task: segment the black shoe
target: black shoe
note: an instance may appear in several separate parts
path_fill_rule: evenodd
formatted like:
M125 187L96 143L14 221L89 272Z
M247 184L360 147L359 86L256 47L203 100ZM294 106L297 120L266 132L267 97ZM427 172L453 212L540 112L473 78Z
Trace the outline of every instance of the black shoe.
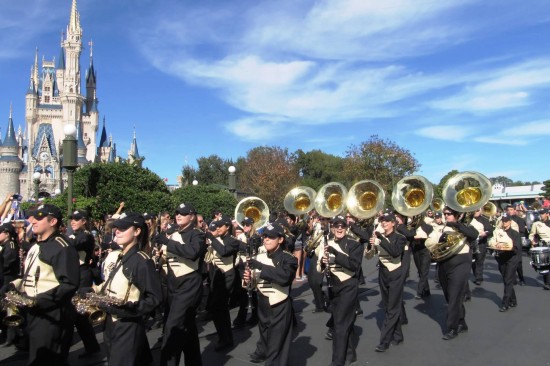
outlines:
M512 301L514 302L510 302L509 307L513 308L517 306L517 301Z
M476 281L475 279L474 284L479 286L480 284L481 286L481 281L477 280Z
M325 337L325 339L330 340L334 339L333 338L333 330L331 329L329 329L326 334Z
M463 333L468 331L468 326L465 324L459 324L457 328L457 333Z
M325 309L323 308L316 308L311 312L316 313L326 312L325 311Z
M81 359L91 357L93 357L99 354L101 350L99 349L92 351L85 351L78 355L78 358Z
M220 342L215 346L214 350L217 351L223 351L233 347L234 345L234 343L232 342Z
M7 341L1 344L0 345L2 347L10 347L15 344L11 341Z
M402 344L404 340L402 339L398 340L392 340L391 343L392 346L396 346Z
M356 310L355 313L356 316L361 315L363 315L363 310L360 308Z
M504 305L503 305L499 308L499 312L506 312L509 308L508 306Z
M442 337L443 340L450 340L456 338L458 336L458 332L456 330L452 329L447 333L443 335L445 336Z
M382 343L378 345L375 349L376 352L385 352L389 347L388 345L384 344L382 344Z
M519 282L520 287L521 286L525 286L525 280L524 282L523 280Z
M260 355L255 352L249 354L250 360L250 362L255 363L260 363L266 360L265 356Z
M544 290L550 290L550 285L545 284L543 287Z
M471 301L471 296L465 296L464 298L464 302L468 302Z
M422 296L418 295L417 296L416 294L414 298L418 300L422 299Z

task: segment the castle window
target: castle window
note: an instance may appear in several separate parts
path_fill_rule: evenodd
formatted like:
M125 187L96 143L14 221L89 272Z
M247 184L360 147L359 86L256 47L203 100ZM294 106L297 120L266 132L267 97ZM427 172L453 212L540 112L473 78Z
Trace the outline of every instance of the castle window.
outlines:
M50 96L45 96L44 99L44 103L49 103L50 101Z
M44 89L45 92L50 92L50 87L49 86L45 86Z

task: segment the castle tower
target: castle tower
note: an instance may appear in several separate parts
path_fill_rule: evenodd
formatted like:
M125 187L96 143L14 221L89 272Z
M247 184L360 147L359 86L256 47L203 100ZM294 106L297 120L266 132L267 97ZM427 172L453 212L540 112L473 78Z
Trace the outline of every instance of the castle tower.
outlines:
M25 130L19 156L23 161L24 166L20 175L21 193L26 200L32 196L32 174L39 170L43 175L41 190L45 193L52 193L59 187L64 175L61 168L61 149L65 124L73 124L80 131L79 142L80 154L84 153L82 162L96 161L96 135L99 118L97 94L97 76L90 49L90 65L86 73L86 96L82 95L80 58L83 48L82 40L83 34L76 0L72 0L68 25L65 33L61 33L60 52L58 59L51 61L42 59L42 65L39 65L38 48L34 57L34 63L31 68L29 85L26 93Z
M4 141L0 144L0 174L2 178L0 181L0 196L3 199L9 194L20 192L20 185L19 176L23 166L23 163L19 157L19 148L13 124L12 113L12 109L10 105L10 112L7 131Z
M135 127L134 130L133 139L131 144L130 149L128 152L128 162L132 163L137 161L141 167L141 158L139 154L137 143Z

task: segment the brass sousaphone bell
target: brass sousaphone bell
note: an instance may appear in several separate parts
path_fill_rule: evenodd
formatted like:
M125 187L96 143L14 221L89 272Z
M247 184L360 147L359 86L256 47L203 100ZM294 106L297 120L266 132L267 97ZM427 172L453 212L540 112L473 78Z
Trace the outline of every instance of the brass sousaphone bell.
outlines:
M299 186L290 190L286 195L284 199L284 206L287 212L297 215L305 214L312 210L314 206L314 201L316 194L315 189L305 186Z
M380 184L372 180L362 180L362 181L355 183L350 189L346 197L345 205L349 213L360 220L370 218L377 214L384 206L385 194L384 190L380 185Z
M488 178L482 174L477 172L466 171L457 174L451 177L446 183L442 191L444 200L449 207L455 211L460 212L471 212L481 208L488 202L492 191L492 186Z
M345 207L345 198L347 194L347 188L342 184L338 182L331 182L322 186L319 190L315 198L314 205L317 212L320 216L331 218L338 215L344 211Z
M269 218L270 213L267 204L261 199L257 197L252 196L243 199L239 201L235 209L234 214L235 220L240 224L245 218L249 218L255 221L253 225L255 229L259 229L261 227L265 225Z
M402 215L411 217L421 214L429 207L432 202L433 196L433 185L425 178L418 175L412 175L401 179L395 186L392 192L392 197L391 199L394 209Z

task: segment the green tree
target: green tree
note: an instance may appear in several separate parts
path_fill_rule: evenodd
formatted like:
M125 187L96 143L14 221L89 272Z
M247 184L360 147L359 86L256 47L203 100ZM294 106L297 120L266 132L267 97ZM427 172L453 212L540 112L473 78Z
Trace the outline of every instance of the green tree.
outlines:
M343 182L346 186L350 186L354 183L361 180L368 179L376 181L385 189L387 193L390 193L395 183L405 176L410 175L420 168L420 164L410 151L399 146L395 143L387 139L381 139L377 135L373 135L369 139L356 146L352 145L347 151L343 164Z
M189 203L194 206L198 213L203 214L205 218L209 219L213 210L218 209L222 211L224 215L233 216L235 207L237 202L233 195L226 190L214 185L204 185L199 183L197 186L190 185L177 189L172 192L172 206L169 210L174 210L180 203Z
M444 177L442 177L438 185L434 185L434 197L443 198L442 196L442 192L445 185L450 178L455 175L459 173L459 171L457 170L451 170L451 171L447 173Z
M114 213L120 202L125 202L125 212L157 212L168 209L171 205L170 194L165 184L159 176L147 169L134 164L108 163L95 163L82 167L76 171L74 179L74 187L75 207L88 209L93 217L99 218L106 214ZM66 209L66 190L59 198L59 205Z
M208 185L212 184L216 184L223 185L227 186L228 182L228 167L234 164L233 163L232 160L223 159L217 155L211 155L207 157L201 157L197 159L198 167L196 174L196 178L200 184Z
M512 179L502 176L496 176L498 177L493 177L489 178L490 181L493 185L498 183L503 185L506 186L513 186L513 182L514 183Z
M543 183L544 185L541 190L543 191L543 197L550 199L550 180L547 180L543 181Z
M285 149L278 147L257 147L249 151L244 159L239 161L237 174L239 183L238 190L253 194L264 200L271 210L283 210L283 198L290 189L298 184L299 180L298 172L294 162L294 157Z
M313 150L306 153L300 149L294 153L294 157L296 168L300 174L301 178L301 185L309 186L317 190L323 185L330 182L342 180L343 163L344 159L340 157L325 153L320 150Z

